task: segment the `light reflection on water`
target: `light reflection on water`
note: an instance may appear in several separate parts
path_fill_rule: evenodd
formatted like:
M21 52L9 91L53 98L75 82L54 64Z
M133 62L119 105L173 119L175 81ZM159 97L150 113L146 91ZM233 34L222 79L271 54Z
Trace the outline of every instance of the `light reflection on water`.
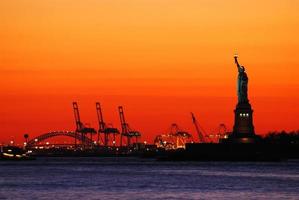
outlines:
M0 161L0 199L241 199L280 199L284 198L293 199L299 199L299 161L274 163L258 163L242 162L238 163L228 162L159 162L147 159L127 158L39 158L38 160L22 162L12 162Z

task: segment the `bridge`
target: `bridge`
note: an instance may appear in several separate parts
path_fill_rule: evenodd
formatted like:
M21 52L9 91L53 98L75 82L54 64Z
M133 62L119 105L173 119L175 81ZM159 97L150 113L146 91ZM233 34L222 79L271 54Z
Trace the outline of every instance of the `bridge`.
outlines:
M73 138L79 141L84 145L90 146L94 145L93 141L84 134L76 132L70 131L52 131L54 132L50 132L42 134L28 141L26 146L29 148L36 146L40 145L38 144L50 138L61 136L64 136Z

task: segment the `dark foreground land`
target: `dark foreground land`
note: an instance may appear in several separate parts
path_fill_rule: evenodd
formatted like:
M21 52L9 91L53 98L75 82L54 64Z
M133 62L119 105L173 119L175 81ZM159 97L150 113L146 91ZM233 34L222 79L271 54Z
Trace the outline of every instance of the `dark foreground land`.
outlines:
M31 157L108 157L125 157L148 158L152 158L161 161L238 161L283 161L295 159L299 159L299 144L277 144L255 143L251 144L209 143L186 143L186 149L168 150L157 148L156 147L139 149L121 148L98 148L82 150L78 149L58 149L56 148L32 150L33 152Z
M186 144L186 150L179 150L162 153L157 159L164 160L174 160L197 161L283 161L293 159L299 159L299 131L287 133L283 131L284 132L274 132L270 133L265 137L256 136L252 138L231 138L223 140L219 143L192 143Z
M27 150L31 154L27 154L25 150L15 147L5 147L3 152L1 153L0 160L27 160L38 159L41 157L132 157L148 159L155 159L161 161L258 161L284 161L288 160L299 159L299 144L275 144L255 143L251 144L209 143L187 143L185 149L167 150L154 147L142 149L118 148L107 148L79 149L53 148L45 149L37 149Z
M25 150L17 147L1 147L1 151L0 160L28 160L37 157L122 157L151 158L163 161L167 160L168 161L283 161L295 159L299 159L299 135L297 131L293 134L283 133L279 134L275 133L271 134L264 138L259 137L246 139L247 138L241 138L241 140L230 139L224 140L219 143L186 143L186 149L166 150L162 148L158 148L154 145L146 145L139 143L135 144L131 147L111 147L95 146L88 148L82 148L70 149L66 147L62 148L52 147L54 148L38 148L38 147ZM248 143L240 143L240 141L252 141Z
M158 159L165 160L174 160L197 161L281 161L293 159L299 159L299 145L291 144L266 144L262 143L252 144L205 144L191 143L186 145L186 150L179 150L166 153L164 157L163 155Z

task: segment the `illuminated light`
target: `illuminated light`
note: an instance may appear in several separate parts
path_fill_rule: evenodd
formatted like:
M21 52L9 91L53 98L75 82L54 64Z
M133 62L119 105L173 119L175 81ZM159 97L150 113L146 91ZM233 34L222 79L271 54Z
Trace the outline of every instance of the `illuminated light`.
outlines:
M113 144L117 143L115 142L117 141L113 141Z
M13 142L15 141L10 141L11 144L15 143Z
M4 156L13 157L14 155L13 154L3 153Z
M239 117L242 117L242 113L238 114L241 116Z
M46 142L46 145L49 145L49 142Z
M37 139L33 140L36 142L39 140Z
M144 144L147 144L147 141L144 141Z
M245 142L248 142L250 140L247 138L242 138L241 140Z
M249 115L247 112L246 114L247 118Z
M26 144L28 143L24 142L24 146L28 145Z
M97 141L94 141L94 144L97 144Z
M8 152L12 152L12 150L10 149L8 149Z
M32 150L29 150L28 153L32 153Z

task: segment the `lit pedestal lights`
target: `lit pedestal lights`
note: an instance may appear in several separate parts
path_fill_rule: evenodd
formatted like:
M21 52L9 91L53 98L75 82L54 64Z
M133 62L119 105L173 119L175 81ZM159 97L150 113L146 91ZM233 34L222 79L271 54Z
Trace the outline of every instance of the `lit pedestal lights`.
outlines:
M235 110L234 109L235 117L233 131L231 138L254 138L256 137L253 124L253 111L249 102L246 102L242 103L238 103Z

